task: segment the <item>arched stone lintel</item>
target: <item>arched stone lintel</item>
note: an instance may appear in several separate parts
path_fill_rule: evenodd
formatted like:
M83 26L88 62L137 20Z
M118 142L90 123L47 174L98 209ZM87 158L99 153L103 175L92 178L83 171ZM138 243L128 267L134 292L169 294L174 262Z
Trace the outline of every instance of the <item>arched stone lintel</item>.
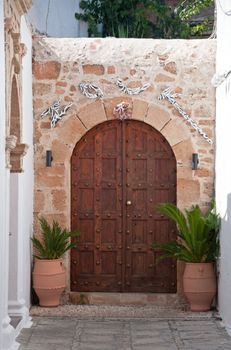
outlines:
M82 123L86 128L88 130L97 125L107 120L107 118L104 107L104 103L102 100L98 100L81 108L78 113L78 116Z
M56 128L53 129L54 135L51 146L54 162L61 163L69 162L74 148L76 144L84 135L88 130L79 118L77 114L74 113L68 117L58 124Z
M113 112L114 107L119 103L124 102L129 103L132 109L132 119L143 121L159 131L166 139L172 148L177 161L182 153L177 146L178 144L187 142L187 147L186 151L190 151L192 154L194 148L190 136L190 132L180 119L174 118L172 115L159 105L153 103L149 103L140 99L135 99L128 96L121 96L102 100L97 100L81 107L78 112L74 113L69 117L64 119L63 121L55 130L56 135L54 140L56 147L58 143L57 140L61 142L64 148L66 148L65 157L62 161L69 161L75 145L86 132L95 126L109 120L115 119ZM61 161L60 154L57 158ZM55 150L58 156L58 151Z
M132 110L132 114L133 112L133 101L131 97L124 95L126 96L121 96L105 99L103 101L104 109L106 114L106 118L107 120L111 120L115 119L115 117L113 113L114 109L119 103L123 102L128 103Z

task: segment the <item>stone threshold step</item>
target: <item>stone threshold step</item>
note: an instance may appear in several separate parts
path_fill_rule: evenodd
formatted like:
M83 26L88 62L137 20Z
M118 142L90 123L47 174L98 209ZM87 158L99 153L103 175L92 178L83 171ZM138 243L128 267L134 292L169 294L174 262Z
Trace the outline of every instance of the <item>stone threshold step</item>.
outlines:
M47 307L33 306L30 310L30 316L49 317L75 317L76 319L99 320L112 320L137 319L141 319L157 321L170 320L206 320L218 317L216 311L204 312L193 312L173 307L158 307L152 305L140 306L122 305L124 306L108 305L74 305L67 304L56 307ZM34 319L35 323L36 319Z
M128 305L135 306L142 306L151 305L159 307L172 307L181 308L185 306L185 301L178 294L142 293L115 293L93 292L70 292L69 297L69 303L76 305L111 305L124 306Z

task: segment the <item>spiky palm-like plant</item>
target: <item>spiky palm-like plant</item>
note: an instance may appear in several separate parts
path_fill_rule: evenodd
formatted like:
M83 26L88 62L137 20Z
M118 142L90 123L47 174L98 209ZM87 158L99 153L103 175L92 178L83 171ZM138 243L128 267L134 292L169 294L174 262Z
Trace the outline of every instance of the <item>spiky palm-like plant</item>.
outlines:
M190 209L183 212L173 204L165 203L159 205L158 210L176 223L177 227L177 240L164 243L153 243L152 247L155 250L161 250L163 253L161 258L173 258L187 262L199 263L215 261L219 253L219 240L218 236L220 224L220 217L216 212L215 204L213 201L207 213L202 213L201 209L197 206L194 206Z
M78 241L70 242L71 237L78 237L81 233L78 231L67 231L66 229L62 229L58 222L54 221L51 226L44 217L39 219L42 233L42 241L35 237L32 238L32 242L34 247L37 253L33 256L38 259L46 259L50 260L57 259L63 256L65 252L75 247L78 243Z

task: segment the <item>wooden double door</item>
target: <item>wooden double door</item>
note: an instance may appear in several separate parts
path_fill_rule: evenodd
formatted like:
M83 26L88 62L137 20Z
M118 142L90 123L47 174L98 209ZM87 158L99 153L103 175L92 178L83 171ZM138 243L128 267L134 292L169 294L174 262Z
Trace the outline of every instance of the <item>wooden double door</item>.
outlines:
M157 212L155 208L160 202L176 202L176 161L171 148L162 135L156 130L144 123L131 120L126 121L112 120L99 125L88 132L77 144L73 152L71 163L71 215L72 229L79 229L81 233L80 244L71 253L71 291L137 292L176 292L176 263L171 260L164 260L157 262L159 252L154 253L151 247L152 242L165 242L176 237L175 228L171 221Z

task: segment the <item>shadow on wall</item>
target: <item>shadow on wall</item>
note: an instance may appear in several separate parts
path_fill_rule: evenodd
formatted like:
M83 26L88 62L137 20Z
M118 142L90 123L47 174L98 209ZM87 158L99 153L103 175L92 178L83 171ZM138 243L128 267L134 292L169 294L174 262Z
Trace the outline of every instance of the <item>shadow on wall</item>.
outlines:
M220 256L218 266L218 279L219 283L218 296L218 306L221 317L230 336L231 334L231 192L227 196L227 208L224 216L221 220L220 241Z
M220 234L221 244L221 258L223 259L228 258L228 261L229 259L231 264L230 254L231 256L231 194L230 192L227 196L227 202L226 211L224 216L221 220L221 230ZM231 284L231 280L230 278L230 282Z

